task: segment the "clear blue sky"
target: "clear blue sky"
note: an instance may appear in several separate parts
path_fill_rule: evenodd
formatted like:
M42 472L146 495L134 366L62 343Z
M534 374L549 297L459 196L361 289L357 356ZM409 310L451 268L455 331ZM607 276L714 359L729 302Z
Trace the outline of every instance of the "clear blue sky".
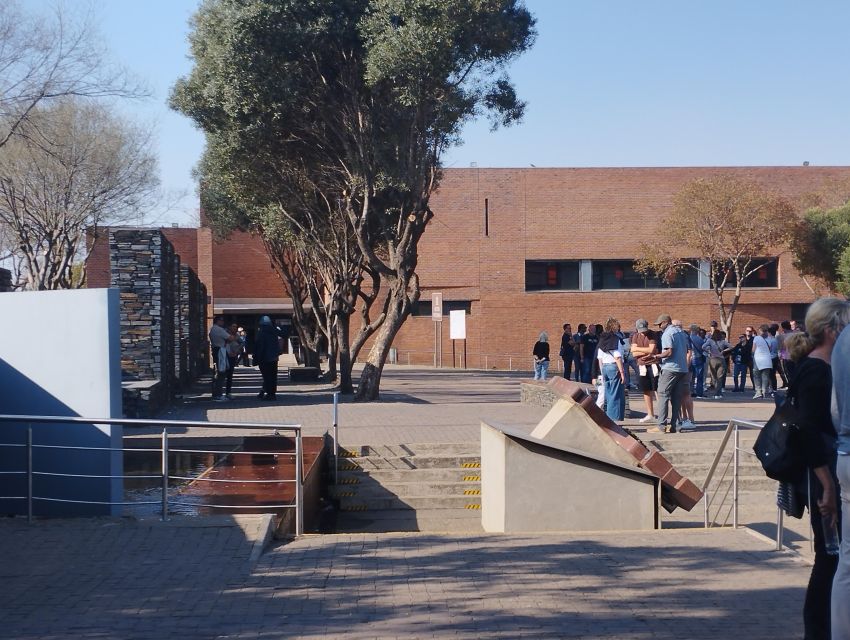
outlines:
M850 164L850 81L850 47L846 45L850 2L838 0L803 2L788 0L715 0L708 2L609 0L526 0L539 22L536 46L513 64L511 72L521 97L529 102L524 123L491 134L487 121L467 126L462 146L447 153L444 165L464 167L475 161L480 166L669 166L746 165L843 165ZM203 139L186 118L169 111L164 101L176 78L189 73L187 22L198 0L101 0L95 5L105 42L116 58L148 83L156 95L148 102L124 107L155 127L163 184L170 189L189 193L175 210L158 215L158 222L190 224L198 205L190 171L203 149ZM38 7L48 0L24 0L24 6Z

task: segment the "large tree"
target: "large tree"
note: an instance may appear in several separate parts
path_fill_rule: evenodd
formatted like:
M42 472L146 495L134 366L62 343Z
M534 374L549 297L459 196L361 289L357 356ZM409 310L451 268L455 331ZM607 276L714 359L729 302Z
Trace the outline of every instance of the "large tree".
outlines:
M734 315L749 277L778 259L778 253L785 250L794 221L795 209L789 201L753 182L730 175L708 178L699 178L689 182L674 197L673 208L651 235L659 240L642 244L643 257L636 265L640 270L657 274L661 279L668 279L685 270L695 270L706 278L714 294L723 330L730 333Z
M850 296L850 203L846 203L841 206L829 209L816 208L810 209L795 227L791 245L794 256L794 265L803 276L810 276L820 281L829 289Z
M68 11L60 3L48 14L25 12L15 0L4 0L0 5L0 149L10 140L32 116L38 106L65 97L101 98L108 97L140 97L148 93L122 69L111 63L94 28L91 13Z
M149 134L113 115L106 107L76 99L66 98L47 106L34 108L0 152L0 234L20 268L19 287L34 290L68 289L85 285L85 242L87 230L95 235L102 224L118 224L136 218L158 186L155 159L150 150Z
M253 184L275 191L272 180L298 170L342 209L366 266L386 283L384 303L375 323L380 323L358 387L358 399L377 398L381 374L392 341L419 298L418 243L433 213L428 202L438 183L441 153L457 140L463 123L486 111L495 126L509 124L523 116L524 106L504 73L507 63L532 44L534 20L518 0L206 0L195 17L191 39L195 65L191 75L176 85L172 103L205 130L209 142L232 156L233 163L224 173L242 177L231 182L243 192ZM297 202L275 198L281 209L298 218ZM261 179L242 180L249 173Z

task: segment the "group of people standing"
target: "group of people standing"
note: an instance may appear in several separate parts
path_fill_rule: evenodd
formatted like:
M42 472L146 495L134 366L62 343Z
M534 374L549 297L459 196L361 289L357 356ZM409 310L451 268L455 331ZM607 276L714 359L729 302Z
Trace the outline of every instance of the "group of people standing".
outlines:
M850 639L850 327L850 301L834 298L820 298L809 307L803 327L792 321L746 328L733 346L713 322L708 331L691 324L687 331L667 313L659 315L652 331L647 320L638 319L631 337L621 332L619 321L610 317L604 327L580 325L577 334L565 323L560 355L564 362L564 376L570 378L574 367L576 379L590 383L596 370L602 375L605 413L616 421L623 418L623 398L633 361L648 411L642 422L657 422L648 432L686 431L694 428L692 397L722 397L730 365L733 372L734 392L745 392L747 376L753 384L754 400L775 395L779 377L797 411L801 437L799 442L808 470L791 488L798 502L808 507L814 536L815 560L806 594L803 615L806 639ZM545 379L549 356L547 335L543 332L534 347L536 379ZM840 551L826 544L826 533L833 529L839 534ZM654 417L653 402L657 396L658 416ZM709 373L710 387L706 387L705 374Z
M244 366L249 366L247 347L246 332L235 323L226 328L224 316L216 316L209 333L213 364L212 399L216 402L227 402L233 399L231 393L232 389L233 371L241 360ZM269 316L261 316L253 347L253 364L259 368L263 381L261 389L257 396L259 400L272 401L276 400L278 381L278 359L282 352L282 339L275 328Z

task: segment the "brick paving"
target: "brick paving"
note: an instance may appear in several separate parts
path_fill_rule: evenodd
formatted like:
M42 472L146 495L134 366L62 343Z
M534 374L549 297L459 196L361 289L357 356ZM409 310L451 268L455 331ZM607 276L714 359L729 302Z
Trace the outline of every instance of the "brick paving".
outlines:
M1 637L28 639L107 638L141 640L177 637L190 639L281 638L716 638L781 639L801 636L800 611L810 568L791 554L773 552L770 545L743 530L680 528L657 532L539 535L355 534L305 537L286 543L275 543L255 562L256 530L225 515L212 520L176 519L169 523L128 518L37 522L32 526L19 519L0 520L0 576L5 592L0 602ZM477 442L481 418L532 428L545 411L519 404L518 374L413 370L402 367L388 369L382 402L366 404L344 402L339 413L344 445L424 442ZM258 381L255 370L237 370L236 401L228 406L190 397L167 417L183 419L300 422L310 434L324 433L330 424L330 390L320 385L282 388L281 401L272 405L253 400ZM764 420L770 406L741 399L728 399L718 403L698 402L697 417L705 425L701 432L680 437L718 438L725 421L734 414Z
M249 559L252 542L239 528L220 522L215 526L117 520L42 521L31 527L19 520L0 522L0 573L5 593L0 605L2 637L28 639L110 638L132 640L171 638L630 638L789 638L801 634L799 612L809 568L742 531L677 530L652 534L492 535L377 534L310 536L271 547L252 569Z
M530 430L546 414L544 409L519 403L519 383L530 378L527 372L504 372L421 369L388 365L383 374L381 400L373 403L356 403L346 396L342 397L339 411L340 439L344 445L450 442L478 442L480 435L480 422L484 420L501 422ZM212 403L208 389L188 396L164 417L171 419L302 424L306 435L321 435L332 427L332 389L327 384L295 385L284 381L283 368L277 402L269 403L255 399L260 387L259 372L252 368L237 368L234 378L234 401L226 404ZM683 435L687 437L716 437L732 416L765 421L771 413L771 402L753 400L747 394L727 394L723 401L697 400L695 410L701 431ZM638 432L645 431L647 426L630 419L626 425ZM632 409L641 410L642 402L639 395L631 394ZM213 430L193 429L192 435L214 435Z

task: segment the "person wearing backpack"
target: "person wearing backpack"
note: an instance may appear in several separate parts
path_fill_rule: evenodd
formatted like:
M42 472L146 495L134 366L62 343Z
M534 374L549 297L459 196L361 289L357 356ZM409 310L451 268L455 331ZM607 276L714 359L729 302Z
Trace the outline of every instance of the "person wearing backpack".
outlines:
M800 433L798 441L807 470L802 480L795 483L795 490L809 510L814 539L815 559L806 593L803 614L806 640L827 640L832 637L830 633L831 619L830 606L832 583L838 564L838 555L826 548L824 527L840 527L840 515L837 510L836 488L837 436L831 415L832 380L831 357L838 336L850 320L850 303L836 298L821 298L811 305L805 318L809 334L800 333L789 336L786 342L790 357L795 361L794 376L790 382L789 395L795 402Z

